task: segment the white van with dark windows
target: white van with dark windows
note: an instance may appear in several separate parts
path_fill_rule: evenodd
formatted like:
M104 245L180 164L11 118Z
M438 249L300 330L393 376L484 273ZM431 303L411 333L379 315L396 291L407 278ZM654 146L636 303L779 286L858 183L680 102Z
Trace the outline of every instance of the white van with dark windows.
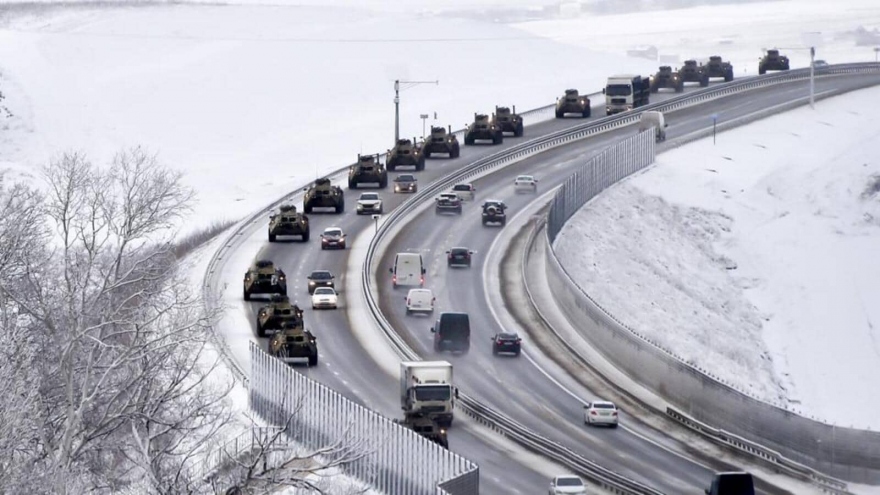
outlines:
M394 264L389 270L392 275L392 281L393 287L404 286L415 286L424 287L425 276L426 271L421 254L417 253L397 253L395 256Z

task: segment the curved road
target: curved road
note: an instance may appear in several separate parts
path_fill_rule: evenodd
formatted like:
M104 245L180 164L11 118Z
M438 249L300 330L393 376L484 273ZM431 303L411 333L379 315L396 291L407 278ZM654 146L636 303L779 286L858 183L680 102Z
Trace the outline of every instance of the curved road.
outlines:
M464 390L542 434L559 441L608 467L669 493L701 493L709 477L709 469L657 446L655 442L670 443L658 432L632 424L624 413L622 429L585 429L580 421L581 403L556 384L562 382L584 399L592 397L564 376L547 377L526 359L492 359L488 339L498 328L484 302L480 253L487 252L497 230L480 226L478 205L467 203L462 218L436 218L432 208L412 220L388 250L378 269L381 277L396 251L420 250L430 266L426 286L437 291L440 310L467 311L472 317L474 347L468 356L441 356L456 364L456 383ZM311 213L312 240L308 243L286 242L271 244L265 242L266 223L257 222L244 234L250 243L261 242L258 257L272 259L288 273L290 297L306 309L305 321L319 338L320 363L316 368L297 367L302 373L391 418L400 416L396 378L373 360L353 331L362 322L350 321L345 308L349 251L321 251L318 236L325 227L340 226L352 241L357 234L375 228L372 218L354 214L358 191L346 191L346 211L343 215ZM450 430L450 448L481 465L481 487L488 493L532 493L544 491L556 468L500 448L478 428L459 422ZM510 217L534 198L512 194L512 176L526 172L539 176L541 189L546 191L563 181L589 155L634 130L630 127L543 153L477 181L477 203L489 196L503 198L510 206ZM758 92L753 92L670 113L668 133L670 140L705 126L712 110L724 121L758 108L806 94L806 83L794 83ZM528 126L524 138L506 138L502 146L462 146L461 159L429 159L425 171L416 173L422 185L513 144L584 122L580 119L552 120ZM379 286L384 310L389 319L426 359L434 357L430 347L430 318L406 317L403 313L403 290L394 291L389 284ZM246 262L238 269L228 267L226 303L243 309L250 324L225 335L235 359L247 369L247 351L241 340L257 340L253 324L260 302L243 303L238 288ZM340 310L311 311L304 278L314 269L328 269L337 275L337 287L340 292ZM478 251L473 268L451 272L445 268L445 248L462 244ZM863 81L869 75L817 79L817 91ZM408 197L388 190L379 190L387 213ZM671 94L652 95L652 101L661 101Z

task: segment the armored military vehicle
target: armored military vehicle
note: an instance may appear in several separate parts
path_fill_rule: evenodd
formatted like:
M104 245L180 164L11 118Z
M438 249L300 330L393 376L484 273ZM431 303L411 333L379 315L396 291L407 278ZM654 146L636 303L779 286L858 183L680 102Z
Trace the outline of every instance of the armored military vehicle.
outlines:
M495 118L496 122L501 128L503 132L512 132L516 138L523 136L524 126L522 117L516 113L516 109L514 105L512 111L509 107L501 106L496 106L495 111Z
M447 128L431 126L431 134L427 141L423 144L422 149L425 158L430 158L433 153L448 153L450 158L458 158L460 153L460 147L456 135L451 130L450 125L447 133Z
M349 189L355 189L362 183L373 183L378 184L379 189L388 187L388 178L385 166L381 163L379 155L362 155L358 154L358 162L349 168L348 183Z
M426 415L408 415L404 420L395 420L395 422L414 431L427 439L432 441L447 449L449 448L447 433L446 429L438 424L434 419Z
M788 57L779 53L779 50L775 49L767 50L767 51L763 58L760 59L759 64L759 74L765 74L768 70L781 71L785 71L790 69L790 63Z
M686 60L678 72L679 78L683 83L690 82L698 82L703 87L708 86L709 82L709 79L705 73L702 66L698 65L697 60Z
M257 335L260 337L265 337L268 331L280 331L285 323L289 322L298 323L301 327L303 323L303 310L296 305L291 304L287 295L278 295L272 297L269 304L260 308L256 320Z
M503 132L500 126L497 125L494 119L494 114L492 120L488 115L484 114L475 113L473 122L467 128L464 139L465 145L471 145L475 144L476 140L490 140L494 144L501 144L503 141Z
M683 92L684 86L682 81L678 73L674 72L670 66L660 66L658 71L651 80L651 92L656 93L661 89L666 88L670 88L675 90L675 92Z
M590 99L584 95L580 95L577 89L567 89L562 97L557 99L555 112L556 118L562 118L569 113L575 113L585 118L591 115Z
M285 273L270 260L263 259L255 261L244 275L243 286L243 297L245 301L251 300L251 296L256 294L275 295L273 294L287 295L287 285Z
M314 208L319 207L334 208L336 213L342 213L344 210L344 196L343 189L338 186L332 186L329 178L321 178L316 180L312 186L307 188L303 200L305 213L311 213Z
M394 147L388 151L388 157L386 161L387 169L393 171L400 166L414 166L416 171L422 171L425 167L425 156L422 152L422 149L416 144L416 140L403 139L399 139Z
M722 78L727 82L732 81L734 78L733 68L730 62L723 61L721 56L714 55L709 57L709 61L703 66L703 69L707 78Z
M316 338L310 331L305 329L301 323L286 322L281 330L273 335L268 344L268 353L273 356L287 363L291 364L297 359L307 358L309 366L316 366L318 362L318 350L316 342Z
M503 201L490 199L484 202L482 206L482 225L495 224L501 224L502 226L506 225L506 212L507 206Z
M277 236L301 236L302 243L309 241L310 230L308 216L298 212L295 205L286 204L279 207L278 211L270 216L268 231L268 238L269 242L276 242Z

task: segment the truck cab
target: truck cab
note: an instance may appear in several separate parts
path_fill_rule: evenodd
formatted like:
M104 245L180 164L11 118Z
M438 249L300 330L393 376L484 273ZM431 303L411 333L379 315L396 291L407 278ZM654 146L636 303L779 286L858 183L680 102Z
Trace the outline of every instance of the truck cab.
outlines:
M416 417L426 417L436 421L438 425L448 427L453 421L454 400L457 396L457 391L453 385L452 378L452 364L446 361L413 361L400 363L400 397L405 419Z
M631 110L648 104L651 90L650 79L639 75L624 74L609 77L606 86L603 91L606 97L606 114L611 115L617 113Z

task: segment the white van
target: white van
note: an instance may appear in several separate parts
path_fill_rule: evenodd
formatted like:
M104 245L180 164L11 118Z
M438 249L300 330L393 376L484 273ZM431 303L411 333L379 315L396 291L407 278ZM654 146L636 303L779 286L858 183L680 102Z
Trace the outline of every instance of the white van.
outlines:
M657 111L646 111L642 113L639 125L639 133L654 127L655 129L655 137L657 142L665 141L666 137L666 128L668 125L665 120L664 113Z
M433 313L434 310L435 298L432 291L429 289L418 288L420 289L410 289L408 294L406 297L406 314L409 315L413 313L420 312Z
M395 288L399 286L417 286L422 287L424 284L426 270L420 253L396 253L394 264L389 270L392 275L392 283Z

